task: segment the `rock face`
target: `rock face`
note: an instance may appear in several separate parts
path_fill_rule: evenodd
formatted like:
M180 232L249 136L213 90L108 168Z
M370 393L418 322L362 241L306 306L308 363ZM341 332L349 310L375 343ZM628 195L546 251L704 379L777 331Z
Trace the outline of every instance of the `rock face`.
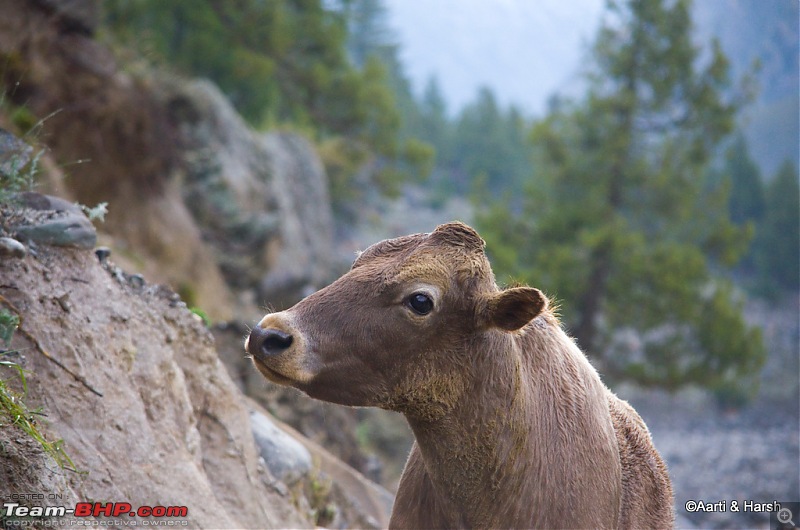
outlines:
M108 216L101 229L112 237L102 242L120 251L115 254L152 280L169 283L182 293L189 304L199 306L215 320L227 320L236 315L251 318L241 310L248 298L258 304L287 305L330 280L333 233L326 175L311 143L293 132L257 133L247 126L216 87L207 82L186 82L154 75L134 77L121 70L110 51L92 37L98 4L95 0L73 0L69 2L0 0L0 55L6 71L3 80L11 104L25 106L34 116L45 117L40 135L57 160L70 164L66 193L85 205L108 202ZM248 294L234 304L234 292Z
M261 136L262 143L271 155L274 178L272 188L277 199L282 220L278 237L270 250L275 257L267 256L272 265L259 284L259 294L277 308L290 306L303 297L319 289L333 279L331 275L335 268L333 245L333 221L326 177L322 163L309 141L297 135L286 133L272 133Z
M41 465L43 472L32 478L33 468L6 469L0 490L2 498L17 492L22 479L27 480L32 492L49 492L50 483L66 493L66 505L95 498L141 505L187 506L191 526L210 528L305 527L312 523L275 489L276 480L260 461L251 430L249 413L217 357L212 336L164 287L128 282L101 266L92 252L39 246L38 257L0 261L0 292L5 310L19 311L22 332L17 332L10 346L21 353L14 359L27 370L28 404L31 409L41 405L48 415L40 421L51 439L64 438L63 446L82 474L60 472L53 463ZM29 456L23 444L31 444L26 434L6 427L0 430L4 445ZM86 383L82 383L43 355L45 351Z
M108 202L109 213L101 229L111 236L108 243L149 279L169 283L184 293L192 293L192 305L199 305L216 318L230 318L233 308L232 297L191 215L183 203L179 187L173 178L178 164L174 129L153 93L153 85L120 71L112 53L91 36L99 2L95 0L72 0L68 2L0 0L0 56L4 65L3 89L10 105L24 106L35 118L45 118L36 136L47 143L47 151L60 163L68 166L67 193L80 203L92 206L101 202Z
M185 202L211 246L228 283L240 289L258 288L258 298L276 306L290 305L331 280L331 270L335 267L333 247L333 223L327 179L322 163L310 142L298 134L286 132L255 133L243 121L217 87L207 81L179 82L163 81L164 104L177 126L185 172L183 190Z
M23 398L29 410L43 409L39 426L48 440L59 440L79 473L65 472L32 436L16 427L3 404L0 409L0 499L18 500L14 495L44 492L62 495L57 499L26 499L24 506L44 506L46 501L69 506L95 499L129 503L133 506L186 506L190 526L205 528L278 528L320 525L367 528L386 527L393 496L271 416L240 393L221 362L211 333L167 286L147 284L141 274L127 274L111 262L109 248L92 250L39 243L30 251L11 259L0 259L0 311L19 317L19 327L10 344L1 343L0 358L24 369L27 391L4 362L0 376ZM9 219L31 226L41 214L67 210L82 216L71 204L51 196L27 193L14 210L7 205L0 209L0 232L6 230Z
M163 103L177 127L179 152L182 159L182 194L184 202L200 229L204 239L215 251L215 257L228 283L238 288L246 288L255 284L264 269L264 248L268 241L277 235L280 222L278 203L270 188L273 174L270 155L216 87L207 81L187 82L164 80L162 93Z

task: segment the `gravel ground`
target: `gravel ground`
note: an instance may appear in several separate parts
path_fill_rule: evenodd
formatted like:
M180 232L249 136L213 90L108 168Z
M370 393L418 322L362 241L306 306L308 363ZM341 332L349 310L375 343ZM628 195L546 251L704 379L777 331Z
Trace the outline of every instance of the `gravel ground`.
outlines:
M731 502L736 500L741 508L747 500L759 503L800 501L800 417L797 401L761 401L742 411L721 413L711 397L699 391L690 391L674 396L659 392L619 391L620 395L630 401L638 410L649 426L656 446L666 460L673 483L678 528L769 528L768 514L730 510ZM686 508L687 501L726 502L726 510L717 512L689 512Z
M769 528L769 514L746 512L741 509L745 500L760 503L800 501L800 326L798 298L794 296L779 304L748 302L745 313L750 324L761 328L769 357L760 375L760 389L752 403L743 410L722 412L708 393L695 389L685 390L675 395L632 388L617 388L618 395L631 402L649 426L656 446L667 462L673 483L678 528ZM713 503L725 501L726 510L716 512L686 511L687 501L701 501ZM738 501L740 512L731 510L732 501Z

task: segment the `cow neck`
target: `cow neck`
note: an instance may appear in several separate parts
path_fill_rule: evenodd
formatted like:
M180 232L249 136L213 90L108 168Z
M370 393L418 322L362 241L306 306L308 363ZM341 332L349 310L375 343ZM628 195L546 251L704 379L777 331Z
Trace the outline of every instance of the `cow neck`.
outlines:
M496 512L505 494L515 489L514 481L520 476L514 462L535 465L535 460L525 453L529 451L530 423L526 417L527 401L523 387L526 383L526 369L518 343L519 335L492 331L484 351L474 352L473 375L462 397L446 415L433 421L420 420L407 416L435 490L446 506L450 506L463 517L462 521L471 526L486 526L486 515ZM508 498L511 505L515 502L513 498Z

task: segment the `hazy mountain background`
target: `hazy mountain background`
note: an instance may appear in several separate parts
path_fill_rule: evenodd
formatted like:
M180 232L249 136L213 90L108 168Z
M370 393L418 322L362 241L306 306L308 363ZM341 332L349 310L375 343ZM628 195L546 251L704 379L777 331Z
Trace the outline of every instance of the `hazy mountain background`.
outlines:
M401 45L400 55L414 84L421 88L432 75L438 77L452 111L459 109L472 100L481 86L492 88L502 105L516 104L531 113L541 113L548 98L555 92L569 91L571 86L579 82L576 76L586 49L597 28L604 5L604 0L580 0L569 2L546 0L538 2L507 0L488 2L481 0L443 0L432 2L417 0L387 0L389 22Z
M605 0L503 0L488 2L484 0L386 0L389 27L400 46L400 58L413 85L419 93L431 77L436 77L448 103L448 113L455 113L474 100L480 87L489 87L502 105L516 105L529 115L538 116L544 112L548 98L554 95L575 95L583 89L580 73L590 44L600 24L606 4ZM751 153L765 175L772 176L785 158L797 160L800 134L798 127L798 46L798 2L791 0L698 0L693 7L697 43L705 43L715 37L719 39L737 77L746 74L757 59L762 67L758 75L759 92L756 100L743 119Z

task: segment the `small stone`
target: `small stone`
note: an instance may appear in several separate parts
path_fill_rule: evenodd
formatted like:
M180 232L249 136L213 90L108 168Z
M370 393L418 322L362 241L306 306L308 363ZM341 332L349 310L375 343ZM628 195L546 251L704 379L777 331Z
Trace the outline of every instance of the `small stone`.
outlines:
M312 461L310 453L302 444L280 429L266 415L253 411L250 416L252 432L261 456L263 457L271 474L279 480L291 485L307 475L312 470Z
M124 283L126 281L125 278L124 274L121 268L119 267L115 267L112 272L112 277L117 281L120 283Z
M68 313L71 312L71 306L69 303L69 293L66 293L60 297L55 297L55 300L62 309L63 310Z
M85 216L68 214L58 218L44 221L38 224L29 226L18 226L13 228L14 232L21 238L31 240L41 244L57 246L66 246L87 249L93 249L96 243L96 232L94 227Z
M110 256L111 252L110 248L103 246L95 248L95 254L98 260L101 264L105 263Z
M128 284L137 289L141 289L145 285L145 281L144 277L140 274L139 273L128 275Z
M0 237L0 256L14 258L24 258L27 253L26 247L21 243L13 238L5 237Z

